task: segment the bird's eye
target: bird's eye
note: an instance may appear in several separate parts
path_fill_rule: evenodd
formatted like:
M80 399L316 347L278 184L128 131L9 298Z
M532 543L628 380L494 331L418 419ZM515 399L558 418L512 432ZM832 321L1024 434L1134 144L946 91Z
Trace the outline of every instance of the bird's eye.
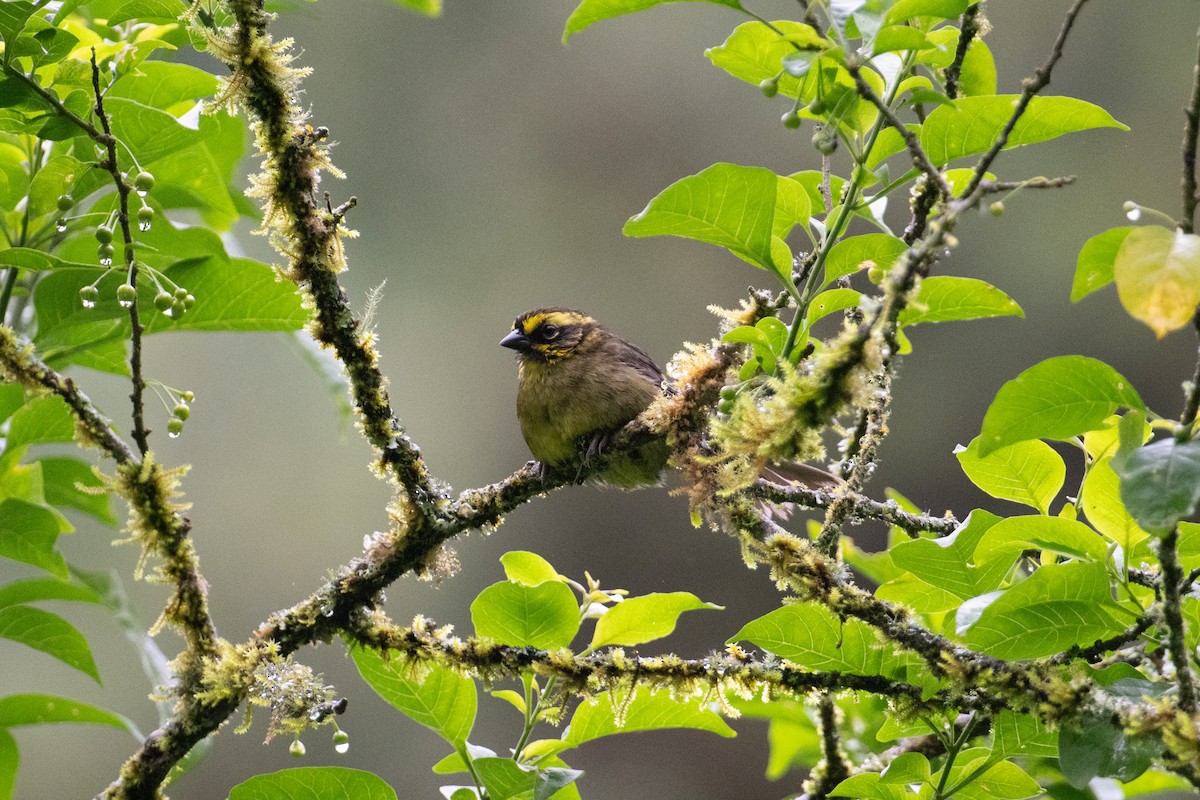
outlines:
M541 331L543 338L547 340L556 339L560 332L559 327L552 324L542 325Z

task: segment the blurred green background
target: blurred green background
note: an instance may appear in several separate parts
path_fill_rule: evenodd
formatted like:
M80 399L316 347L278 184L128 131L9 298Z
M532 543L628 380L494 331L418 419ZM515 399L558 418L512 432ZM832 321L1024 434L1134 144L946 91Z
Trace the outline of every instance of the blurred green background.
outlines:
M437 476L459 489L497 481L528 458L514 419L515 363L497 344L518 312L547 303L581 307L665 362L684 340L704 341L716 332L707 304L735 305L748 284L768 285L766 276L716 248L678 239L625 240L621 224L669 183L718 161L765 166L784 174L820 166L807 129L788 131L778 121L786 107L711 66L702 51L721 42L742 19L727 8L687 2L603 23L560 44L571 1L447 0L444 17L428 21L377 0L325 0L280 17L274 33L296 37L299 62L314 69L302 98L337 143L332 155L349 179L325 181L335 203L357 195L345 286L357 308L386 280L375 323L394 405ZM1074 306L1067 301L1078 248L1089 236L1125 222L1120 205L1129 198L1177 215L1183 113L1200 21L1194 0L1159 0L1153 4L1093 3L1085 9L1048 90L1100 103L1133 130L1087 132L1003 155L996 171L1004 178L1073 173L1077 185L1059 192L1022 192L999 220L983 214L959 225L961 245L937 272L986 278L1019 301L1027 317L920 327L899 373L891 429L871 491L892 486L932 512L1006 508L968 485L951 451L977 434L985 407L1002 382L1049 355L1079 353L1105 359L1132 380L1152 409L1174 416L1193 368L1196 338L1184 331L1160 341L1120 310L1112 287ZM387 526L388 489L366 469L371 454L289 340L278 335L178 334L148 340L148 374L197 395L184 436L156 442L163 462L194 465L184 484L219 632L238 642L271 612L305 597L333 567L357 555L363 535ZM477 592L503 577L497 558L509 549L532 549L578 580L586 569L608 586L644 592L688 589L728 610L692 614L662 647L692 658L716 649L748 619L776 607L780 598L765 574L745 570L733 539L689 526L684 500L657 489L632 494L577 487L521 507L497 532L456 541L462 573L439 587L407 577L388 591L388 609L400 623L420 613L470 634L469 603ZM305 760L289 758L286 739L262 747L265 715L245 737L222 730L201 768L168 790L178 800L219 797L252 774L300 765L337 764L375 770L405 798L434 798L442 780L428 769L447 752L436 736L390 710L362 684L339 644L298 653L349 698L350 753L336 756L326 730L308 736ZM766 724L745 719L733 741L691 731L616 736L569 754L585 798L777 798L800 788L797 773L777 784L765 780ZM148 730L156 724L135 654L103 612L73 607L67 613L93 643L105 686L96 688L59 663L12 645L4 648L6 691L52 691L122 711ZM92 796L111 780L135 743L102 729L61 726L20 730L19 798ZM987 4L1002 93L1019 91L1020 80L1045 60L1066 0L1012 0ZM61 545L72 563L111 566L128 577L138 553L109 547L114 533L83 522ZM510 706L484 697L473 741L505 753L520 731ZM113 417L125 420L125 384L81 370L76 377ZM126 584L147 625L167 597L162 586ZM272 262L276 256L246 228L237 238L248 253ZM795 14L792 2L751 0L767 18ZM864 527L847 531L871 550L881 546L881 531ZM889 216L898 229L907 217L897 199ZM166 632L159 642L171 654L179 642Z

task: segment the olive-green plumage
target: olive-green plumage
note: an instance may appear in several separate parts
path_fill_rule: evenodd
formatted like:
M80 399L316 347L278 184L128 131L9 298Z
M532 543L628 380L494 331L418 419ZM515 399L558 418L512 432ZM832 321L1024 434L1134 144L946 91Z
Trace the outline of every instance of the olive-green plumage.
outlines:
M501 344L518 351L519 373L517 413L524 439L536 459L552 468L580 456L582 451L602 443L603 438L636 417L662 393L662 371L644 351L603 328L593 319L575 310L563 308L540 308L521 315ZM657 483L667 460L666 444L657 440L628 455L613 459L596 478L606 483L626 488Z

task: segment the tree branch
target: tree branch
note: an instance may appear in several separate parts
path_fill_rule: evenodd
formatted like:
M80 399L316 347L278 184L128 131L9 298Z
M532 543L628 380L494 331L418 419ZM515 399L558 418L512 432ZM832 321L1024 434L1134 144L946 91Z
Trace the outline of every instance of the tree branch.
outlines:
M1159 543L1158 550L1159 560L1162 567L1162 592L1163 618L1168 634L1168 651L1176 673L1175 677L1179 687L1179 705L1186 713L1195 715L1197 709L1196 690L1190 666L1189 649L1186 642L1185 629L1180 606L1180 594L1183 578L1182 570L1177 557L1178 527L1174 526L1171 530Z
M1193 67L1193 84L1191 96L1185 109L1186 120L1182 148L1183 170L1182 181L1182 213L1179 223L1179 229L1186 234L1194 232L1195 214L1198 200L1196 171L1197 151L1197 141L1200 136L1200 33L1198 31L1197 62Z

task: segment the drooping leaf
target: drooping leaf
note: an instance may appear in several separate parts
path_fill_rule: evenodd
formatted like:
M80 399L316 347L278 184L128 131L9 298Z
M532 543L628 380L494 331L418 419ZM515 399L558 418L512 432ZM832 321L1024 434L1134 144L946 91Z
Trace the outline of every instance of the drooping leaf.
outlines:
M563 36L563 42L569 41L570 37L597 22L614 17L641 11L670 2L709 2L737 9L741 7L737 0L582 0L567 20Z
M257 775L233 787L229 792L229 800L349 800L396 800L397 794L380 776L361 770L338 767L302 767L282 770L277 772Z
M909 326L922 323L976 319L1003 316L1024 316L1021 308L1016 302L1001 290L981 280L970 278L950 276L932 276L922 280L916 295L899 315L900 325Z
M546 581L534 586L502 581L484 589L471 604L471 614L477 634L508 645L535 647L541 649L555 649L568 646L579 628L580 620L579 608L573 590L561 581Z
M70 601L103 604L103 599L90 587L83 584L49 578L37 578L16 581L0 586L0 608L21 604L45 601Z
M1200 236L1158 226L1137 227L1125 236L1118 249L1113 267L1113 275L1121 302L1130 315L1149 326L1159 338L1188 324L1200 302Z
M1127 560L1136 556L1137 551L1149 538L1149 533L1140 526L1125 507L1121 499L1119 478L1111 467L1111 458L1102 458L1092 465L1084 481L1082 495L1082 506L1088 522L1103 534L1121 547Z
M598 620L590 647L595 648L612 645L632 646L665 637L675 630L678 617L686 611L705 609L723 609L720 605L704 602L689 592L673 592L669 593L656 593L627 599L613 606Z
M939 167L959 158L983 153L989 149L1012 115L1018 95L992 95L959 98L954 105L940 105L931 112L922 125L921 141L932 162ZM1100 107L1076 98L1056 96L1038 96L1033 98L1007 139L1005 149L1049 140L1068 133L1103 127L1113 127L1123 130L1129 130Z
M535 553L527 551L510 551L501 556L500 560L504 568L507 579L511 582L531 586L535 586L543 582L550 580L558 581L563 579L548 561Z
M573 746L614 734L675 728L689 728L709 731L727 738L737 735L716 712L694 700L688 701L674 700L668 691L653 692L645 688L638 688L633 698L629 700L624 689L614 690L621 696L613 698L611 692L593 702L585 702L577 708L562 738Z
M41 609L28 606L18 605L0 608L0 638L15 641L45 653L82 672L100 684L99 675L86 638L73 626L61 617Z
M1145 408L1132 384L1111 367L1097 360L1081 356L1061 356L1048 359L1027 369L1002 386L986 413L978 443L979 455L984 456L1008 444L1036 438L1065 439L1099 428L1118 407Z
M1130 226L1111 229L1088 239L1080 250L1071 291L1070 299L1075 302L1112 282L1117 254L1124 240L1135 228Z
M352 648L351 654L361 676L382 698L413 720L435 732L457 749L463 746L473 726L477 708L477 692L474 680L458 675L439 665L416 667L400 658L386 660L375 651L362 648Z
M966 640L969 646L1003 659L1024 659L1044 657L1060 652L1074 645L1086 645L1122 630L1123 624L1113 614L1115 606L1111 598L1106 568L1103 563L1072 563L1043 565L1029 577L1006 590L985 608L979 618L966 632ZM1030 631L1038 631L1037 637L1029 635Z
M1125 507L1141 527L1150 530L1168 530L1180 520L1191 516L1200 502L1200 440L1181 442L1169 436L1127 452L1123 448L1110 462L1120 481L1120 495Z
M993 497L1032 506L1044 514L1049 512L1050 504L1062 488L1066 472L1064 460L1049 445L1037 439L1017 442L998 449L984 456L979 455L979 436L965 448L956 449L955 454L963 470L975 485Z

